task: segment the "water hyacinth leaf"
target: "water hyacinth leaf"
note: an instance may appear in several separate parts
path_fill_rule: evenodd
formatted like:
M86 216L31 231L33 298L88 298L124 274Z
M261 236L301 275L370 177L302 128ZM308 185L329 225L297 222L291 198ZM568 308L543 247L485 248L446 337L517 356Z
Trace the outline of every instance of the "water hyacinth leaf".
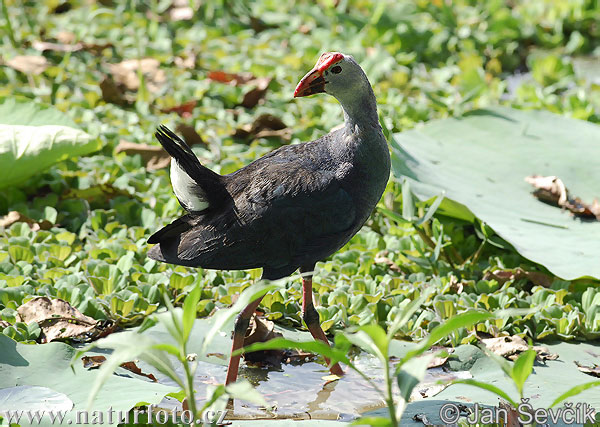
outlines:
M532 195L532 187L523 178L535 174L560 177L573 195L588 203L599 197L600 170L597 166L597 160L600 156L600 127L592 123L565 118L544 111L522 111L497 107L489 110L477 110L458 118L432 121L420 129L395 134L391 143L394 175L410 180L412 193L422 200L427 200L445 190L447 196L438 209L441 214L472 221L473 215L490 226L500 237L510 243L523 256L546 267L557 276L569 280L584 277L600 278L600 266L597 255L600 251L600 222L579 220L560 208L543 203Z
M0 188L16 184L35 174L44 170L53 164L66 158L90 153L99 149L99 142L91 138L89 134L79 129L70 118L59 111L46 105L22 99L5 97L0 99L0 168L3 172L0 181Z
M455 316L433 329L431 333L413 350L412 350L405 355L402 360L406 361L424 352L433 345L442 339L446 337L458 329L471 326L477 323L492 317L492 314L486 312L476 311L469 311Z

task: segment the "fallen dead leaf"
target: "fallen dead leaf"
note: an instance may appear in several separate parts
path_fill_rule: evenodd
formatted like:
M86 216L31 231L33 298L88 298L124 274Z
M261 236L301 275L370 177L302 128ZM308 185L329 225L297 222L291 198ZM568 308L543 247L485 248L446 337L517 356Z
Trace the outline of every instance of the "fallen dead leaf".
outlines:
M273 322L253 314L248 331L244 339L244 347L257 342L265 342L275 338L282 337L281 333L275 331ZM258 364L264 364L272 366L280 365L283 357L283 350L265 350L248 353L244 353L244 357L247 362Z
M595 377L600 377L600 365L594 364L591 366L584 365L579 363L578 361L574 361L574 362L579 370L584 373Z
M177 113L180 117L185 118L191 118L193 110L197 104L197 100L192 100L176 106L162 109L160 111L164 113L169 113L173 112Z
M12 68L25 74L32 75L38 75L44 72L48 68L49 64L46 58L42 56L26 55L21 56L16 56L4 62L6 65Z
M116 82L109 76L105 76L99 85L101 90L103 100L108 103L111 103L116 105L125 106L131 104L135 101L134 97L128 95L124 93L124 91L120 89Z
M468 371L452 371L439 367L428 368L425 377L411 393L410 401L417 401L433 397L438 394L451 384L452 381L463 379L468 379L472 378L472 374Z
M206 76L211 80L222 83L229 84L236 86L242 85L252 81L256 79L256 77L250 73L230 73L223 71L218 70L214 71L209 71Z
M83 363L83 367L89 370L98 368L106 361L106 357L104 356L98 355L96 356L85 356L81 357L81 359Z
M254 87L244 95L243 99L240 105L247 109L253 108L261 102L265 96L271 79L270 77L261 77L263 78L258 78L248 83L254 85Z
M32 219L24 215L17 211L10 211L8 214L0 218L0 227L4 228L8 228L13 224L19 222L23 222L28 224L30 228L34 231L44 230L48 230L52 228L54 224L47 220L43 220L39 222Z
M402 268L395 263L389 258L387 256L389 253L389 251L383 251L379 253L375 256L374 262L377 264L383 264L387 266L390 270L398 273L402 273L403 272Z
M173 61L176 66L180 68L187 69L194 69L196 65L196 55L190 52L186 54L188 55L182 56L176 56Z
M232 136L235 138L246 139L254 139L270 137L278 137L286 141L291 140L291 131L282 120L275 116L270 114L263 114L255 119L253 123L244 125L237 129Z
M123 140L121 140L115 149L115 153L124 152L129 155L134 155L139 154L148 170L157 170L169 166L171 158L161 145L154 145L135 143ZM190 146L197 144L204 144L204 142L194 129L186 125L179 125L175 128L184 136L186 143Z
M421 422L424 426L435 426L429 420L426 414L422 413L418 413L414 415L412 419L417 422Z
M427 367L428 369L441 366L445 364L450 355L454 352L454 348L447 348L439 346L433 346L423 354L436 354L429 363ZM440 355L439 353L444 352L442 351L446 351L446 355Z
M102 331L98 328L99 322L92 318L85 315L65 301L61 299L51 299L47 297L36 297L17 308L19 321L26 323L37 322L42 330L42 342L49 342L61 339L74 338L88 340Z
M164 70L160 69L160 62L153 58L143 58L141 59L135 59L127 60L114 64L108 64L108 67L114 80L119 86L123 86L126 90L133 91L137 91L140 86L140 80L138 77L138 69L143 74L146 87L149 91L153 93L159 90L166 80L166 75Z
M533 195L543 202L563 208L569 211L579 217L600 220L600 202L595 198L591 205L584 203L580 198L570 196L568 191L562 180L556 176L548 176L532 175L526 177L524 180L534 186L535 190Z
M449 286L452 291L457 294L461 294L463 292L464 288L462 281L459 281L459 280L456 276L452 274L450 278Z
M182 135L184 140L190 147L196 145L202 145L206 146L207 145L199 134L198 134L193 126L181 123L176 126L176 132Z
M85 356L81 357L83 364L84 368L89 369L87 370L98 369L106 360L105 356L98 355L96 356ZM132 361L128 361L121 364L119 366L137 375L143 376L148 378L154 382L158 381L154 375L145 373Z
M119 143L115 149L115 153L125 152L128 155L134 155L138 154L140 155L148 170L158 170L167 167L170 163L171 158L167 152L161 146L129 142L121 139Z
M121 364L120 366L125 369L129 371L138 375L143 376L150 379L150 380L154 382L159 382L153 374L144 373L133 361L129 361Z
M555 278L542 272L526 271L519 267L515 269L505 270L496 270L492 272L486 272L483 278L485 280L496 280L501 285L510 280L515 280L526 279L536 285L542 286L547 288L551 286Z
M225 354L221 353L207 353L206 356L209 357L214 357L218 358L222 360L227 360L227 356Z
M342 377L339 376L334 374L329 374L331 375L326 375L320 378L325 381L326 381L326 384L336 381L340 380Z
M75 43L77 37L76 37L75 33L68 31L64 30L57 33L56 38L57 41L62 44L71 44Z
M516 336L506 336L490 338L485 338L481 340L489 350L498 355L511 360L516 360L519 354L524 351L528 350L529 346L523 338ZM536 352L536 359L540 361L549 360L556 360L559 355L551 353L545 346L534 346L532 347Z
M7 327L11 326L12 325L8 322L4 320L0 320L0 330L1 330Z
M32 48L42 52L47 51L70 52L74 52L79 51L83 49L83 43L67 44L45 41L41 41L37 40L32 42Z

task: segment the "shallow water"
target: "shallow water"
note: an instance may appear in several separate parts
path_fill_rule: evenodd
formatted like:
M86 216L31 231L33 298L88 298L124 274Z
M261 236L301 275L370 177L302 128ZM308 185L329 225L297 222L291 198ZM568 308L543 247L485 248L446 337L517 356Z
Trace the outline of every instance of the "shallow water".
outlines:
M346 375L337 381L329 381L322 379L330 373L324 365L313 361L300 364L283 364L280 369L250 367L242 363L239 373L239 378L247 379L265 398L270 405L270 409L262 408L255 404L236 399L227 414L227 420L256 419L310 419L350 421L358 417L365 412L385 407L385 402L374 388L356 372L345 367ZM226 367L199 361L195 380L198 402L200 406L204 405L207 386L221 384L225 381ZM378 359L366 353L361 353L354 358L353 363L380 389L385 389L382 370ZM446 372L440 368L429 369L426 379L419 387L419 391L430 393L434 384L440 379L450 380L460 374ZM170 410L180 410L180 403L172 399L166 399L158 406ZM159 378L161 383L173 385L167 378ZM410 400L417 400L422 397L417 391ZM394 383L394 393L398 392ZM181 368L178 373L183 374Z

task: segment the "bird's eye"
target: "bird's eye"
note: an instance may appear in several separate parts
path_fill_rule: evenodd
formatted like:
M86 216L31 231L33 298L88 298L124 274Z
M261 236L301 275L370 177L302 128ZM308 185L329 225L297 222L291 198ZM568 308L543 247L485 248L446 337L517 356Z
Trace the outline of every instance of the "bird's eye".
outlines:
M338 65L339 66L336 66L332 67L330 71L335 74L339 74L342 70L342 67Z

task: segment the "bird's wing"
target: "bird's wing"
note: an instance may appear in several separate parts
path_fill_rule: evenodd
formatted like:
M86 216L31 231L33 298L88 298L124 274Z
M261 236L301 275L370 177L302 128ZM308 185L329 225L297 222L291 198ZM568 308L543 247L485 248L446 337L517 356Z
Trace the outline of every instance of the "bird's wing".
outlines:
M185 142L165 126L160 126L154 135L172 158L170 174L173 190L182 207L189 212L201 212L220 203L223 198L219 196L223 191L221 176L202 166L195 154Z
M355 227L357 221L354 201L349 191L343 187L338 179L338 170L330 167L331 162L327 162L327 153L319 151L318 144L311 147L300 145L287 147L250 165L252 169L240 176L231 178L235 185L228 183L228 187L233 195L241 222L248 228L254 230L263 256L273 264L297 263L311 257L322 258L340 248L352 234L348 232ZM242 170L235 174L241 174Z
M313 153L290 146L286 146L225 177L225 185L233 201L227 209L201 216L192 215L180 218L151 238L161 244L152 248L149 253L151 258L176 264L218 269L245 269L263 267L272 273L270 278L282 277L291 273L307 260L314 261L328 256L344 244L352 235L356 228L356 215L353 198L336 178L336 172L312 161L324 157L318 153Z

